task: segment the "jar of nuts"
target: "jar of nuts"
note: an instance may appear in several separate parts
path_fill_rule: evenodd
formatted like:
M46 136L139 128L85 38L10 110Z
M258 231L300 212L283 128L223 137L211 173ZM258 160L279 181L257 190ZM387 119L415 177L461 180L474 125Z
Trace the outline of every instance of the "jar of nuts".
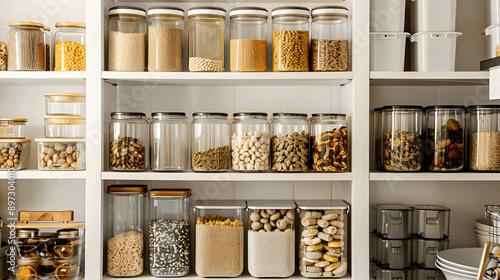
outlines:
M500 153L498 152L500 149L500 105L479 105L477 106L471 106L467 107L468 113L467 128L468 126L468 138L467 142L468 148L468 164L471 171L500 171Z
M309 123L307 119L307 114L287 113L274 113L271 125L271 170L278 172L294 172L307 171L309 168Z
M54 71L86 71L86 23L70 22L56 22L55 41L55 56Z
M231 144L232 150L232 169L235 171L241 171L256 172L269 170L270 152L270 138L269 125L267 121L267 113L235 113L233 116Z
M31 145L31 139L0 139L0 169L8 169L13 168L16 170L27 169L29 160Z
M348 168L349 151L348 146L348 129L345 114L313 114L312 117L310 142L311 148L311 167L313 171L322 172L345 172Z
M85 145L86 139L82 138L43 138L34 140L37 142L38 160L38 170L85 170L86 166L85 161Z

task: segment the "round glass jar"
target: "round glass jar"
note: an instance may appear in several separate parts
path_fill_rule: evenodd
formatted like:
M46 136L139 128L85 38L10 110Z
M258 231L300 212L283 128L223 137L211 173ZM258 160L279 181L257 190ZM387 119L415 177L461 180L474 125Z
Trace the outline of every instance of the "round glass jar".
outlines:
M374 109L373 116L373 121L374 145L374 155L375 165L377 169L381 171L385 171L383 164L383 145L382 138L383 140L382 123L382 107L379 107Z
M51 33L51 28L46 26L44 26L44 34L45 50L46 60L45 65L46 63L46 67L45 71L51 71L51 63L52 55L51 42L52 44L51 36L50 31Z
M58 22L56 25L55 38L54 71L86 71L86 23L70 22Z
M468 118L467 122L468 134L467 144L468 150L468 165L470 170L475 171L500 171L500 155L498 151L500 150L500 105L481 105L479 106L471 106L467 107L468 113Z
M8 58L8 71L46 71L46 66L45 44L44 35L44 25L36 22L22 22L18 21L9 23L8 46L9 53Z
M311 131L311 137L310 141L311 149L311 157L312 170L318 172L343 172L347 171L349 164L348 133L348 128L345 114L312 114Z
M307 171L309 168L309 123L307 119L307 114L287 113L274 113L271 125L271 170L278 172L294 172Z
M6 28L0 27L0 71L7 71L8 53L7 47L8 43L8 33Z
M231 144L232 146L232 170L237 171L256 172L269 170L270 154L270 132L269 125L267 121L267 113L235 113L233 116Z
M192 171L225 171L229 170L230 158L229 138L230 126L228 122L226 113L205 113L200 112L196 113L193 113L192 132Z
M267 72L267 31L268 27L267 23L268 13L267 9L256 7L239 7L231 9L230 14L230 72Z
M184 171L188 169L188 156L189 142L188 137L189 131L189 127L185 113L163 112L152 113L151 134L151 170L156 171Z

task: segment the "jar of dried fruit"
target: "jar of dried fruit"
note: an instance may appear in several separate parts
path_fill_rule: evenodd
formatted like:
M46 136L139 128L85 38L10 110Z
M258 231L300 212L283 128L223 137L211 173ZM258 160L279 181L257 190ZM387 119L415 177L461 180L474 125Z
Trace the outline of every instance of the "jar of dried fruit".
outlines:
M312 159L311 157L312 169L313 171L322 172L345 172L348 168L348 128L345 114L313 114L312 117L310 142Z
M467 142L468 150L468 163L470 170L477 171L500 171L500 153L498 152L500 149L500 105L481 105L479 106L471 106L467 107L468 113L467 125L468 129L468 138Z
M270 154L270 136L269 125L267 121L267 113L235 113L233 116L231 144L232 148L232 170L237 171L256 172L269 170Z
M84 23L72 22L56 22L55 41L55 54L54 71L86 71L86 26Z
M279 172L296 172L307 171L309 168L309 123L307 119L307 114L289 113L274 113L271 125L271 165L272 171Z

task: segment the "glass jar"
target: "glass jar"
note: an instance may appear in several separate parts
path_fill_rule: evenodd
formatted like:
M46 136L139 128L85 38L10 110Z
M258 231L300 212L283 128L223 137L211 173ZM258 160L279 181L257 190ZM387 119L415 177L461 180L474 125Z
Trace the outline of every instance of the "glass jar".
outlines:
M144 239L143 224L144 200L147 189L147 185L112 185L107 187L108 199L108 235L107 270L109 275L113 277L129 277L138 276L143 273L144 259Z
M308 8L302 7L279 7L272 10L272 16L273 22L272 26L273 34L273 71L309 71L309 17L310 12Z
M202 277L236 277L242 274L244 266L244 256L245 238L243 217L246 207L246 201L221 200L219 201L199 201L195 202L195 217L197 217L195 239L195 270L196 274Z
M108 71L146 71L146 34L147 30L146 11L140 8L130 7L112 7L109 11L109 31L108 54Z
M153 7L148 10L148 72L183 72L183 50L184 28L184 10L174 7Z
M149 191L149 207L150 211L149 234L149 268L152 275L156 277L175 276L184 276L189 273L190 265L190 215L189 210L191 191L190 189L154 189Z
M149 160L149 124L145 117L145 113L129 112L111 112L110 132L109 139L110 143L109 166L110 170L115 171L123 170L126 171L143 171L147 169Z
M46 67L45 71L51 71L51 42L52 42L50 34L51 30L51 28L46 26L44 26L44 36L46 61L45 62Z
M22 139L26 138L26 128L28 120L29 119L16 119L4 118L0 118L0 138L5 138Z
M317 7L311 10L312 19L311 30L311 71L347 71L349 67L349 33L348 8L337 6L324 6L322 7Z
M292 172L307 171L309 164L309 123L307 119L307 114L287 113L274 113L272 122L271 123L271 166L272 171L283 172Z
M500 171L500 155L498 152L500 149L500 105L484 105L480 106L471 106L467 107L468 113L468 119L467 123L468 131L468 138L467 142L468 150L468 161L469 169L475 171Z
M2 160L0 164L0 170L11 169L19 170L26 169L28 166L30 154L31 144L31 139L0 139L0 147L2 154L9 153ZM2 234L2 230L0 228L0 239ZM0 226L4 225L0 219Z
M8 71L45 71L46 69L45 63L46 59L45 51L44 30L44 25L36 22L22 22L18 21L9 23L8 48L9 52L8 61Z
M0 71L7 71L8 53L7 47L8 41L8 33L6 29L2 27L0 27Z
M185 113L161 112L152 113L151 136L151 169L154 171L184 171L188 169L188 149L189 145L188 134L189 127Z
M423 162L422 144L423 132L423 107L419 106L384 106L382 113L383 149L383 155L384 167L386 171L417 171L421 170Z
M235 113L233 116L231 144L232 148L232 170L237 171L243 171L256 172L269 170L270 152L270 140L269 125L267 121L267 113Z
M373 116L373 129L375 145L374 148L374 156L376 168L380 171L384 171L385 170L383 164L383 145L382 138L383 140L382 125L382 107L379 107L374 109Z
M267 23L268 13L266 9L258 7L237 7L230 10L230 17L231 21L230 25L230 72L267 72L267 31L268 27Z
M228 122L226 113L193 113L192 132L192 171L225 171L229 170L230 157L229 140L230 127Z
M430 171L461 171L464 165L465 155L464 151L465 139L465 131L464 133L466 114L466 108L463 106L430 106L425 108L427 119L426 143L425 152L427 166Z
M194 7L188 10L189 24L189 62L188 67L190 72L224 72L224 49L225 27L224 21L226 16L226 10L218 7Z
M54 71L86 71L86 23L70 22L60 22L56 23L55 40L55 55Z
M308 278L339 278L347 275L348 262L349 258L347 255L348 233L348 221L349 205L340 200L317 200L309 201L305 200L303 201L295 201L298 207L300 222L300 230L301 238L299 250L299 269L302 276ZM312 230L308 227L318 225L317 230ZM322 262L320 267L315 264Z
M247 201L248 219L248 271L252 277L290 277L295 271L295 227L294 223L295 219L296 206L293 201Z
M345 114L312 114L311 131L311 138L310 140L312 161L312 171L323 172L343 172L347 171L349 162L348 135L348 128Z

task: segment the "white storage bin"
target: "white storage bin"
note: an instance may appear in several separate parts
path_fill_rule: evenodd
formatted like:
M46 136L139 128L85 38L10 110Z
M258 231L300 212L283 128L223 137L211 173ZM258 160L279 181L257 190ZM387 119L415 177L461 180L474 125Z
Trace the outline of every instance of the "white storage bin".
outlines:
M483 33L486 36L487 40L487 58L492 58L496 57L496 46L500 44L500 25L493 25L486 28Z
M487 0L487 12L488 10L487 17L487 22L489 26L491 25L495 25L500 24L500 0Z
M404 66L405 52L406 38L411 34L407 33L388 33L377 32L373 33L370 33L370 71L404 71Z
M456 14L457 0L411 0L411 33L426 32L433 32L437 31L442 32L455 32Z
M370 32L404 32L405 14L405 8L406 0L370 0Z
M463 34L459 32L423 32L414 34L410 37L410 41L413 43L412 48L412 71L427 72L435 71L446 72L455 71L455 67L456 45L457 37Z

